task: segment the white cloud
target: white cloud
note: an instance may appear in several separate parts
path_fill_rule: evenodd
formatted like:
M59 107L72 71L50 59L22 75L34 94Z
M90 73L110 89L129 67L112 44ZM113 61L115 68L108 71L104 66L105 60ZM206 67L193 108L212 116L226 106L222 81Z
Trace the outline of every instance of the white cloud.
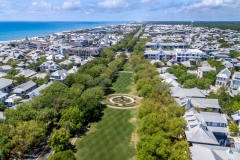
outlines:
M46 0L42 0L39 2L32 2L29 8L29 10L34 10L32 11L37 10L50 10L54 7L52 7L52 3L50 2L44 1Z
M130 5L128 3L123 0L106 0L102 2L99 2L99 6L105 8L120 8L127 7Z
M150 0L141 0L141 3L146 3L150 2Z
M67 1L63 3L62 8L62 9L67 10L77 10L81 9L81 5L80 1L74 0L70 1Z
M84 13L88 15L94 13L96 11L93 9L91 9L87 11Z
M235 3L234 0L203 0L191 6L194 8L207 7L216 7L225 6L229 6Z
M181 8L177 11L173 13L186 12L190 12L188 11L197 12L195 11L202 12L206 13L206 10L210 11L214 11L215 13L219 13L219 15L227 12L229 13L233 12L233 10L238 8L240 7L240 3L239 0L202 0L198 2L188 5ZM210 12L209 14L211 14Z

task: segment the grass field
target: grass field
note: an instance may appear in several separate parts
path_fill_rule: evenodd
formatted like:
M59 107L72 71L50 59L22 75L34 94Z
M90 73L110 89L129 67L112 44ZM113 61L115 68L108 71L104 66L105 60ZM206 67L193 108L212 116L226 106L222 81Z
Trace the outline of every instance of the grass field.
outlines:
M132 138L132 134L135 128L134 124L135 122L135 118L132 119L134 110L120 110L108 108L104 110L104 115L101 121L97 123L92 125L91 130L87 135L77 141L76 146L77 144L78 151L76 154L77 159L82 160L123 160L132 159L135 155L134 143L134 139Z
M81 138L77 140L76 144L77 153L75 154L78 160L121 160L136 159L136 152L135 148L137 140L136 124L138 124L136 115L136 110L123 110L108 108L104 109L104 115L101 121L97 123L91 124L92 126L88 132ZM133 81L133 73L126 73L132 71L128 62L126 62L121 70L128 72L119 72L115 80L111 89L113 90L115 94L127 94L131 92L134 84Z
M125 94L129 94L127 93L131 92L131 85L135 85L133 83L133 73L119 72L116 78L116 80L113 84L112 88L110 89L114 90L114 93L118 94L120 93Z

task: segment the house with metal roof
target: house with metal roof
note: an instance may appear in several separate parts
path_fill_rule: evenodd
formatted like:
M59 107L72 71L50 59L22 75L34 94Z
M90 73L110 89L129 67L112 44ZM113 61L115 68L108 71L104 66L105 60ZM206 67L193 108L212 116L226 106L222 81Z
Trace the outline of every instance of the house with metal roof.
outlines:
M146 44L146 48L149 49L151 49L156 48L156 49L160 47L159 43L157 42L147 42Z
M21 95L26 94L30 92L37 87L36 83L35 83L31 80L18 86L14 88L13 93L17 95L15 96L23 96Z
M27 78L32 76L38 73L32 70L26 69L28 70L21 70L19 74L15 75L18 76L23 76Z
M237 124L239 127L240 125L240 110L237 111L232 115L231 116L233 120L233 122Z
M194 108L192 108L185 112L184 117L187 123L187 130L185 131L186 139L187 139L189 143L193 144L194 143L202 144L217 145L226 146L227 141L227 137L228 131L227 127L230 119L229 118L226 114L215 113L211 112L202 112L198 113Z
M183 108L189 109L195 107L200 108L202 112L206 111L210 109L213 113L214 112L218 113L221 108L219 104L218 99L199 98L195 98L179 97L180 98L175 98L175 100L179 105L185 107Z
M1 91L0 92L0 102L3 102L4 103L7 98L8 94L9 93L5 93Z
M58 64L57 64L53 61L49 61L42 63L39 67L41 71L45 71L49 73L52 73L58 70L59 66Z
M9 107L13 107L15 105L14 101L18 99L21 99L21 97L16 95L17 94L14 94L10 96L5 100L5 104Z
M151 50L145 50L144 57L151 60L165 60L166 59L166 55L165 54L161 49L157 50L153 50L149 49Z
M183 88L179 86L180 87L170 87L170 93L173 97L178 98L183 97L198 98L205 98L209 95L206 90L202 90L197 88L190 88L192 89Z
M191 155L191 159L194 160L239 160L240 158L240 149L238 148L232 148L220 146L207 145L201 144L192 144L192 146L190 146Z
M4 66L0 66L0 71L6 73L13 68L9 65L2 65Z
M27 97L31 99L32 98L40 95L40 92L44 89L50 86L53 82L52 81L47 84L44 84L37 88L27 94Z
M202 67L198 67L197 73L197 77L199 78L203 78L205 73L209 72L213 72L217 70L216 69L215 67L208 66L204 66Z
M232 77L231 83L230 84L230 88L234 88L238 89L240 86L240 72L235 72Z
M13 86L12 85L13 80L4 78L0 78L0 90L5 93L10 93L12 89Z
M62 69L64 70L59 70L51 74L50 79L51 80L56 80L61 82L65 82L64 81L69 74L66 70Z
M216 75L216 80L215 85L218 86L227 86L230 80L231 72L226 68L222 70Z

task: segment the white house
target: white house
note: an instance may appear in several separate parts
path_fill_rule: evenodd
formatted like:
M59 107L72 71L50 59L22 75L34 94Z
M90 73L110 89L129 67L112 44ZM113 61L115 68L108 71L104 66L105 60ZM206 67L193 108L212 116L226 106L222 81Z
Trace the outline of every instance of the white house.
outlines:
M233 118L234 123L238 125L240 128L240 110L236 111L233 115L230 116Z
M215 66L214 68L209 66L205 66L201 67L198 67L197 73L197 77L199 78L203 78L205 73L208 72L212 72L216 71L216 70Z
M240 86L240 72L235 72L232 77L231 83L230 86L232 88L239 88Z
M157 43L150 42L147 42L146 44L146 48L152 49L153 48L159 48L160 47L159 43L155 42Z
M69 74L66 70L62 69L64 70L58 70L52 73L50 79L51 80L56 80L61 82L65 82L64 81Z
M228 116L224 114L209 112L202 112L198 113L194 108L192 108L186 112L184 116L185 119L187 123L187 129L185 132L186 138L190 144L205 144L226 146L227 140L228 129L227 128L229 121L230 120Z
M216 75L216 81L215 85L218 86L227 86L229 82L229 79L231 75L231 72L226 68L222 70Z
M191 59L206 59L206 53L203 52L198 49L175 49L176 57L177 62L189 61L187 60Z
M160 49L158 50L146 50L144 54L144 57L151 60L165 60L166 58L166 56L164 52Z

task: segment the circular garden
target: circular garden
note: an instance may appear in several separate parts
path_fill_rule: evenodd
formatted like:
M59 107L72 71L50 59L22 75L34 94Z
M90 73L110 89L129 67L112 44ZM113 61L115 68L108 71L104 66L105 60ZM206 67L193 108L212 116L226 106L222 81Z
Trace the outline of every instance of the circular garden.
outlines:
M110 97L109 95L105 101L107 104L115 107L133 107L138 105L139 103L139 98L133 96L127 95L110 95Z

